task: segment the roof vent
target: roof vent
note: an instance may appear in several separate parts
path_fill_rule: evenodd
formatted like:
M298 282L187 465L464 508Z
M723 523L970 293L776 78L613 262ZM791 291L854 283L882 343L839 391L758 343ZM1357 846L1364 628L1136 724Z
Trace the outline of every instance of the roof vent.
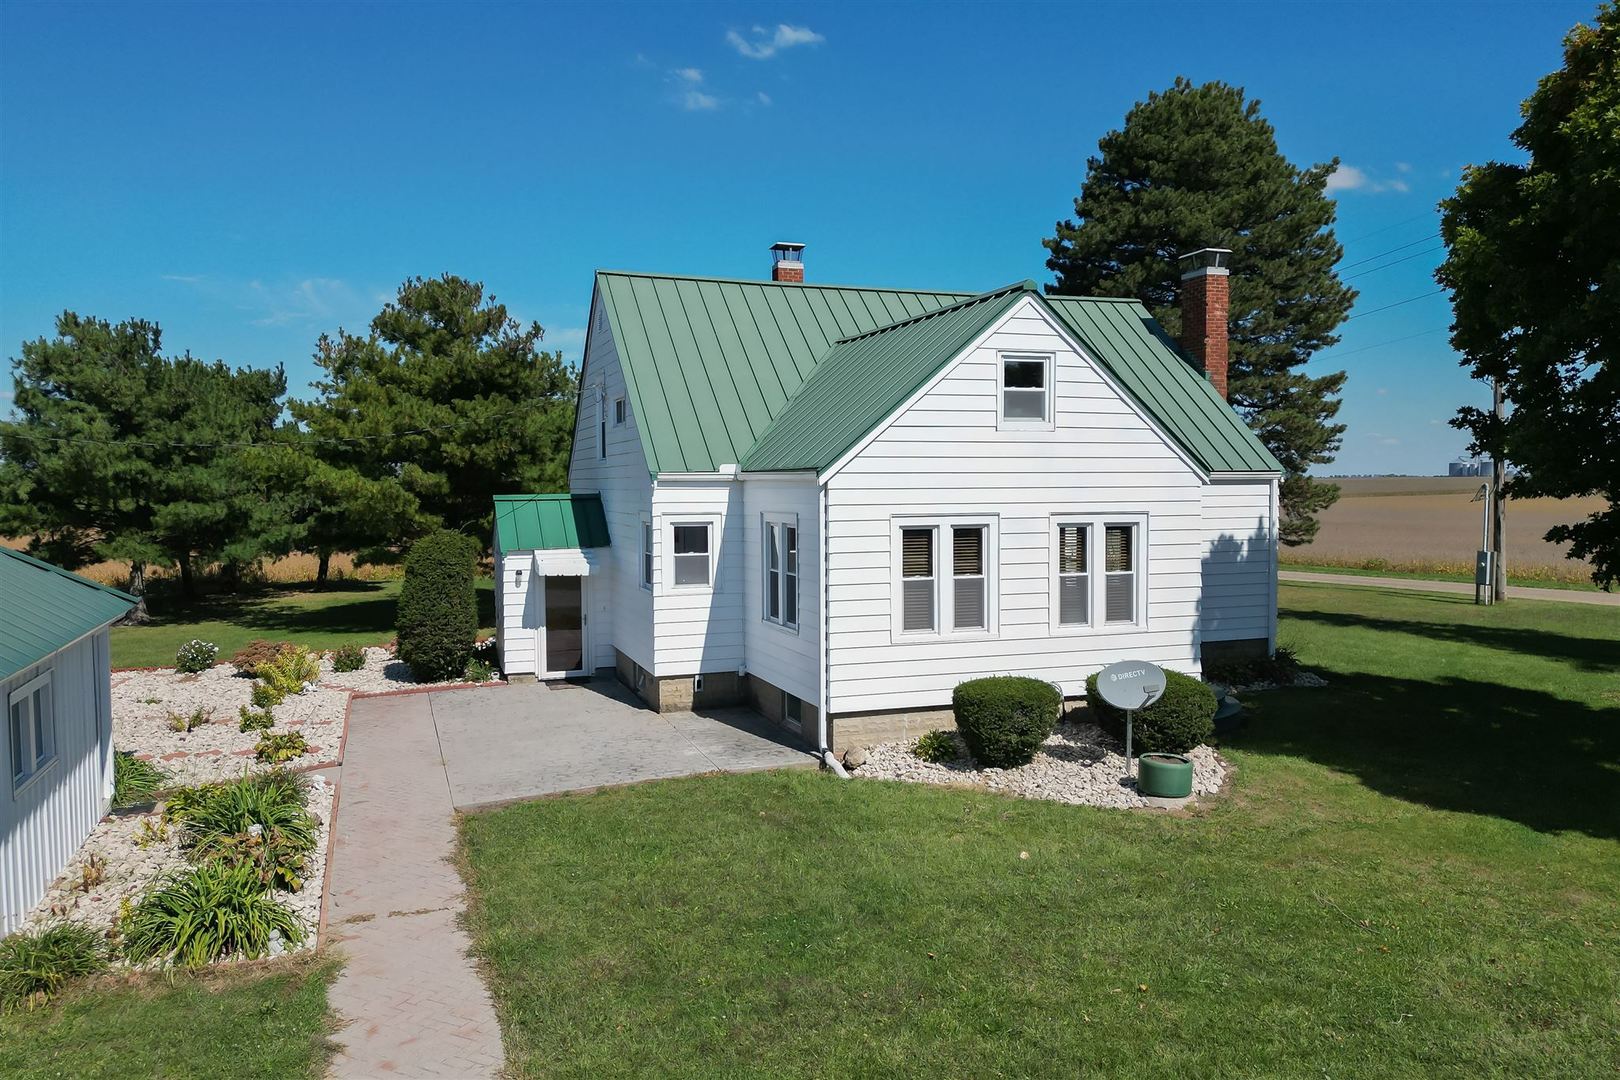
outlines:
M805 245L801 243L787 242L776 242L771 246L772 264L772 282L802 283L804 279L803 252Z

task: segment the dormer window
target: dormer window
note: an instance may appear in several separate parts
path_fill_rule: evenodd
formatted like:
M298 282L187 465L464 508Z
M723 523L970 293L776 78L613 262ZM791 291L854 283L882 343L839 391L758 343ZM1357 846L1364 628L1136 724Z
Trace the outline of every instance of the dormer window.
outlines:
M1000 416L1001 426L1047 428L1052 425L1053 413L1052 356L1037 354L1001 354Z

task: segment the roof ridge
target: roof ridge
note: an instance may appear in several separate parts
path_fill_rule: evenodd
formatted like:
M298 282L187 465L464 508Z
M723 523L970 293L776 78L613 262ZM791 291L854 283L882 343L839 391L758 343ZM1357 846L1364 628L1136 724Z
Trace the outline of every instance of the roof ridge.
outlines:
M1065 294L1047 294L1042 297L1050 302L1098 302L1146 305L1143 301L1135 297L1123 297Z
M561 493L503 494L497 494L491 497L496 501L528 501L551 500L600 499L600 492L566 492Z
M89 579L48 562L11 548L0 546L0 552L37 569L41 569L65 578L80 585L113 595L132 604L141 602L139 598L125 592Z
M962 309L971 305L995 299L1016 292L1031 292L1039 296L1035 283L1028 279L974 295L956 303L880 326L859 334L841 338L833 344L840 345L884 333L898 328Z
M603 275L680 281L709 282L723 284L751 285L800 289L825 289L941 296L956 296L970 298L978 294L952 289L943 290L808 282L779 282L766 279L744 279L713 276L605 269L595 270L597 276Z

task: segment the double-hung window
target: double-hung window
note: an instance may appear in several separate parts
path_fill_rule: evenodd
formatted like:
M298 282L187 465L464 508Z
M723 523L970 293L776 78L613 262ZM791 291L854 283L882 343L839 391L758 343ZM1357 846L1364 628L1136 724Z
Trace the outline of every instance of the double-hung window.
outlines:
M797 519L792 517L780 518L767 518L764 523L764 619L791 629L797 628L799 561Z
M13 784L18 785L25 783L49 764L55 755L55 731L51 679L51 672L47 670L11 693L7 699L9 748Z
M614 402L614 409L613 413L614 421L614 426L622 426L626 420L627 412L626 399L623 397L617 397Z
M705 523L677 523L672 526L673 585L677 588L692 588L709 587L712 583L712 525Z
M1136 622L1137 566L1137 527L1132 524L1107 524L1105 528L1105 622L1112 624Z
M1000 353L1000 384L999 415L1000 425L1005 428L1033 427L1050 429L1053 419L1053 357L1045 354Z
M1090 623L1088 556L1091 526L1086 523L1061 523L1057 525L1057 596L1058 623L1062 626L1084 626Z
M606 389L598 389L596 396L597 413L599 422L598 427L598 452L599 460L605 460L607 456L607 438L608 426Z
M654 535L653 526L649 518L643 517L640 524L641 532L641 541L640 546L641 552L640 583L643 588L651 590L653 586L653 574L654 562L653 543Z
M926 521L900 521L896 523L897 571L894 624L896 637L919 635L987 634L996 632L996 541L995 518L970 519L948 518Z

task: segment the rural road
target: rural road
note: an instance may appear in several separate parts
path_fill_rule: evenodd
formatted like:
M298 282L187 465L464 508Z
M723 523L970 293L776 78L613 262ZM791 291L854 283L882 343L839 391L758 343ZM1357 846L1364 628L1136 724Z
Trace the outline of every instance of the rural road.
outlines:
M1352 575L1328 574L1279 570L1278 579L1284 582L1385 587L1418 591L1472 595L1474 587L1471 583ZM1620 592L1595 592L1513 586L1507 588L1507 598L1613 606L1620 606Z

